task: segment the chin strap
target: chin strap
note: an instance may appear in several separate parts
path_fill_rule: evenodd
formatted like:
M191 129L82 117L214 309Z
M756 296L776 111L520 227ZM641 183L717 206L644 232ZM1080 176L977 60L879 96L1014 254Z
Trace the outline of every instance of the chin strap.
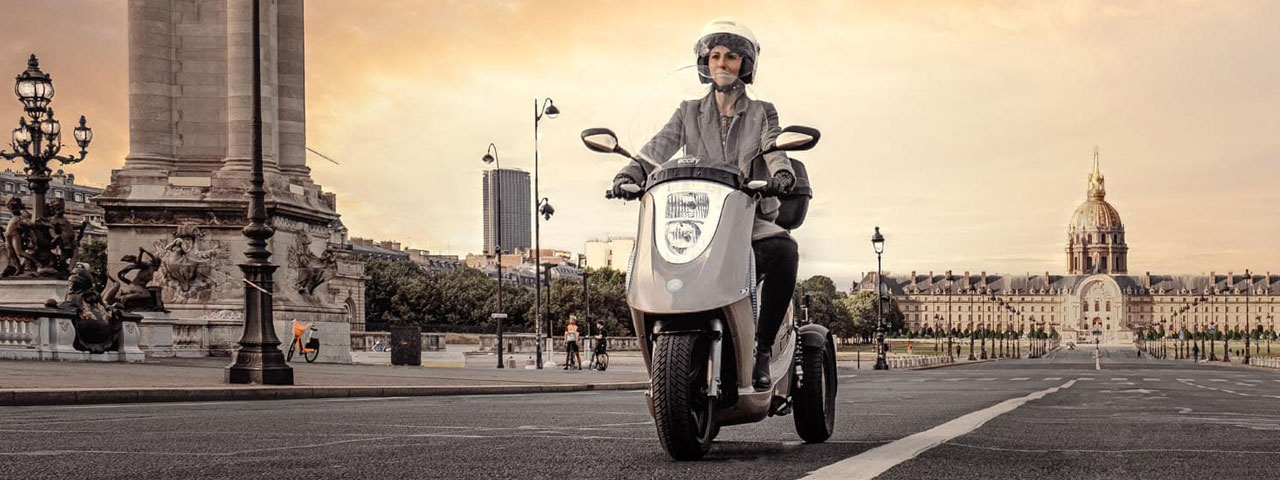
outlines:
M724 86L712 82L713 89L718 92L723 93L731 93L744 87L745 85L741 79L737 79L731 84Z

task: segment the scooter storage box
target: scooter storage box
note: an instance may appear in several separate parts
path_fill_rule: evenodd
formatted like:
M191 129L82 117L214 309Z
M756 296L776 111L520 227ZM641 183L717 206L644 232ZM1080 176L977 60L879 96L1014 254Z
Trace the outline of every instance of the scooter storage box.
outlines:
M806 217L809 202L812 197L812 191L806 167L801 161L792 158L791 162L796 178L796 183L788 194L780 197L781 205L775 223L787 230L792 230L802 225Z

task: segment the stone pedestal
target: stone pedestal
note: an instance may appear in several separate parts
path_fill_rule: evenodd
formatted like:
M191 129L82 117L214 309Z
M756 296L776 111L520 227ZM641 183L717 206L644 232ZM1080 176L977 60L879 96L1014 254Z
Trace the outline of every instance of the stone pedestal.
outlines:
M27 308L43 308L48 300L52 299L58 302L64 301L68 287L67 280L27 279L6 279L0 281L0 305Z
M175 356L174 345L174 327L176 323L167 312L139 312L143 319L139 322L140 334L139 346L148 357L167 358Z

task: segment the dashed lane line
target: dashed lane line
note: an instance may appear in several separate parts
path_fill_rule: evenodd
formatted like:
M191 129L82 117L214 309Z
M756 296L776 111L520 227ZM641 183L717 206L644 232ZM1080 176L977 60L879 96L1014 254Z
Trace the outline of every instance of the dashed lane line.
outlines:
M1014 381L1025 381L1031 379L1028 377L1016 377L1009 380Z
M962 435L969 433L1002 414L1008 413L1030 401L1039 399L1063 389L1070 387L1077 382L1073 379L1060 386L1034 392L1025 396L1006 400L993 406L970 413L930 429L866 451L817 470L804 478L808 480L833 479L871 479L887 471L897 465L909 460L934 447Z

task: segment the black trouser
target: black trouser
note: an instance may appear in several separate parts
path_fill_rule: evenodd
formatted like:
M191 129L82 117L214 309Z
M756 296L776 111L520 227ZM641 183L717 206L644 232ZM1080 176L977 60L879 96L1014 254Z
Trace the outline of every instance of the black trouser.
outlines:
M758 352L768 352L772 348L779 329L792 300L797 278L798 260L798 247L795 241L788 236L779 236L762 239L752 243L756 264L757 282L764 281L760 293L761 305L756 338Z

